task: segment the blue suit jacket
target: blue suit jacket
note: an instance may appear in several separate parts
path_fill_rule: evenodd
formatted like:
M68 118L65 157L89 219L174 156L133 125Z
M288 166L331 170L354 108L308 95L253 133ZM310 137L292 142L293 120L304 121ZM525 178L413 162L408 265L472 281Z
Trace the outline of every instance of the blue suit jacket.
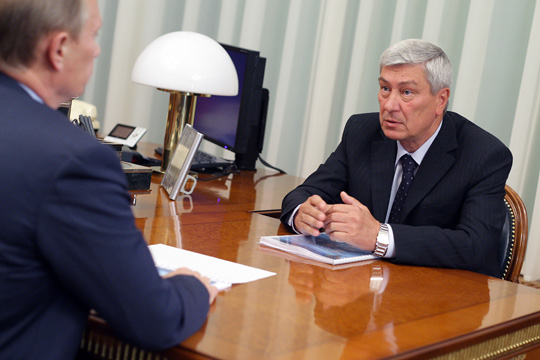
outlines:
M163 280L157 272L145 242L135 225L130 206L126 178L115 153L71 124L65 116L35 101L12 79L0 73L0 246L0 359L72 359L76 352L87 320L89 309L95 309L122 339L144 348L161 349L173 346L192 334L204 323L208 310L208 293L203 285L193 277L179 276Z
M401 213L401 221L392 225L396 251L394 261L405 264L466 269L494 276L499 276L499 266L497 262L497 248L504 221L505 211L503 206L504 188L512 163L512 156L508 148L492 135L456 113L446 112L441 129L418 169ZM367 206L378 221L384 222L388 206L393 178L397 143L385 137L380 127L378 113L353 115L345 127L342 140L333 154L302 184L284 198L282 206L282 222L287 226L286 220L295 208L313 194L319 194L327 203L341 203L339 193L343 190Z

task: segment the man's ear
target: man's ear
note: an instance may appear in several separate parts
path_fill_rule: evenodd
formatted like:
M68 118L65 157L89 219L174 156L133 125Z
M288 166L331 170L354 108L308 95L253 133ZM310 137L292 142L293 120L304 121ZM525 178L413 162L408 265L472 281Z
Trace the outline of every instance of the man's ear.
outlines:
M450 89L448 88L444 88L439 91L437 95L438 100L437 104L436 113L437 115L441 115L443 114L449 99L450 93Z
M53 69L58 71L63 69L65 62L65 58L68 52L67 48L69 41L69 34L64 31L59 32L55 32L48 38L48 42L46 50L47 59Z

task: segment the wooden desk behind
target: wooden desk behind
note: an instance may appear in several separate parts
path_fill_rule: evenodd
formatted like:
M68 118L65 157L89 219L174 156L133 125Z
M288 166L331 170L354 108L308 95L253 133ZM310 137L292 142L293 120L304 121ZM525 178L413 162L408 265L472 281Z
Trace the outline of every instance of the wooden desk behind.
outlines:
M228 291L219 294L202 329L177 347L160 354L149 354L112 339L109 330L99 319L91 318L82 346L103 358L284 359L371 359L392 357L399 358L449 358L451 353L459 359L494 358L502 354L508 356L536 348L540 340L540 290L465 271L396 265L383 261L364 262L348 268L332 269L308 263L299 258L289 259L284 254L264 248L257 243L260 236L286 233L278 219L252 211L279 209L283 196L302 180L296 177L260 170L256 172L245 172L206 182L199 181L193 195L180 197L176 202L169 201L167 195L159 186L161 175L154 176L151 194L139 196L133 209L137 224L150 244L163 243L274 272L276 276L243 285L235 285Z

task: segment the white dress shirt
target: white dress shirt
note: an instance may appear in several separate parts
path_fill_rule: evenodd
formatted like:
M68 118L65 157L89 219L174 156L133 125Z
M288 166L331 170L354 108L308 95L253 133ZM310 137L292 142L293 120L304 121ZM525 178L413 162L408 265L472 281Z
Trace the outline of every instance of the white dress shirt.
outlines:
M394 169L394 176L385 222L388 221L394 199L401 182L403 172L400 160L403 155L408 154L414 159L418 166L415 168L414 175L418 170L422 161L434 140L438 134L442 126L442 120L441 123L435 132L422 146L412 153L407 152L400 143L398 140L397 145L397 150ZM387 258L393 258L395 254L395 248L393 232L391 225L388 224L389 232L389 245L386 253L384 257Z

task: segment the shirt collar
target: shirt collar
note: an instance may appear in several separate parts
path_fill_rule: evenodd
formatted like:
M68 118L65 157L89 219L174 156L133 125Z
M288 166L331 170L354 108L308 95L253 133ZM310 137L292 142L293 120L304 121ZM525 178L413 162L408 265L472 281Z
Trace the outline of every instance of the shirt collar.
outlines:
M413 158L418 165L420 165L428 150L438 134L442 126L442 120L440 125L432 136L414 152L412 153L407 152L400 143L398 140L397 145L397 152L396 156L395 165L397 165L398 161L403 155L408 154Z
M34 91L31 88L24 84L20 82L17 83L29 94L31 98L38 102L42 104L44 104L44 102L42 98Z

